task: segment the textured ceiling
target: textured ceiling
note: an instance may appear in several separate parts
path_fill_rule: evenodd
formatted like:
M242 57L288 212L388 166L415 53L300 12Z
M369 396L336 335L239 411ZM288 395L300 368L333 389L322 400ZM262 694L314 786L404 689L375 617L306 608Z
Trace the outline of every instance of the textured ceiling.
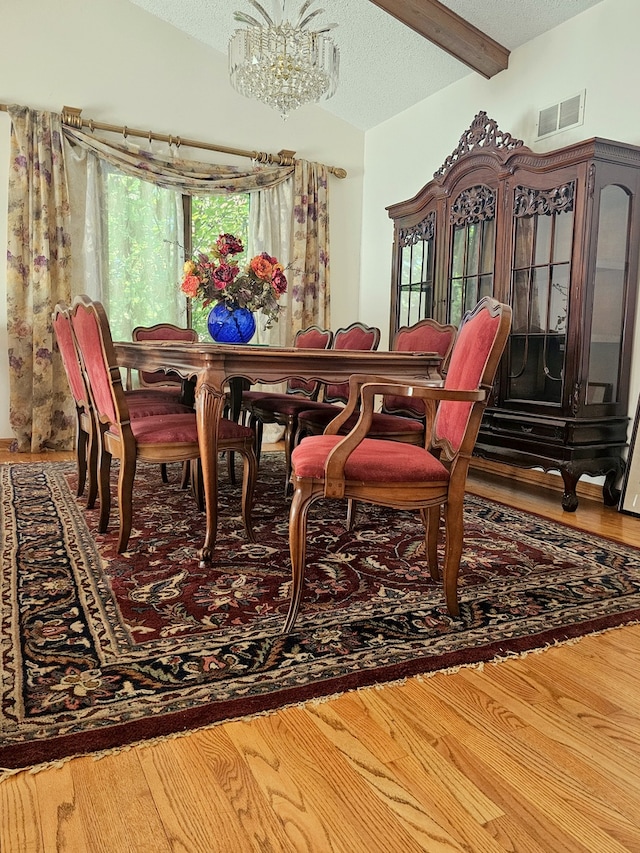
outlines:
M319 26L334 22L339 25L331 34L340 51L340 81L337 92L331 99L320 103L324 109L363 130L371 128L472 72L468 67L403 25L367 0L320 0L319 7L326 11L316 19ZM512 50L596 4L602 0L443 0L445 5L508 49ZM226 55L228 42L233 31L241 25L232 19L236 10L260 17L247 0L129 0L134 4ZM299 10L303 0L289 0L290 17ZM271 12L272 2L261 0L266 9Z

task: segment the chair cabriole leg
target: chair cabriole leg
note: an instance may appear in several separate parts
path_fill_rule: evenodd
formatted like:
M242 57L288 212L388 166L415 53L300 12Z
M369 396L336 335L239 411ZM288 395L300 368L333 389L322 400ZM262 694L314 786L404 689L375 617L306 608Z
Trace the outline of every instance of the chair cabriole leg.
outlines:
M291 503L289 524L290 536L290 551L292 567L291 599L288 613L285 622L283 633L288 633L293 629L297 616L302 597L306 556L306 522L308 511L311 501L311 494L304 494L301 489L294 486L294 491Z
M463 522L463 505L461 500L448 503L445 509L445 535L446 539L444 565L444 592L448 610L452 616L458 617L460 613L457 592L457 582L462 550Z
M133 505L133 486L136 468L136 458L135 451L129 459L125 453L120 461L120 472L118 482L118 499L120 514L120 528L118 546L118 553L124 552L127 547L132 527Z
M242 517L247 537L250 542L255 542L256 540L252 525L252 516L253 500L257 475L257 460L253 444L253 439L246 443L245 449L242 453L243 459L242 509Z

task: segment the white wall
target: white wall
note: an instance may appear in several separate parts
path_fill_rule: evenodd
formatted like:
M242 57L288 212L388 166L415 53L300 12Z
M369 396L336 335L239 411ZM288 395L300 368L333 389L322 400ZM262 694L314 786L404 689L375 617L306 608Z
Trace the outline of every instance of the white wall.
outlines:
M512 52L508 69L488 81L473 73L367 133L365 149L365 179L363 205L362 274L361 304L369 306L369 321L388 331L391 276L390 260L393 231L385 206L413 197L430 179L456 145L480 109L496 120L501 130L521 139L535 151L552 150L596 135L640 146L640 96L637 84L637 62L640 4L637 0L606 0L550 32ZM578 93L586 88L584 124L534 143L538 110ZM631 377L630 416L634 417L640 386L640 320L637 320Z
M124 0L0 0L0 102L59 112L65 105L82 108L84 117L114 124L142 128L242 149L275 152L284 149L294 150L301 158L346 168L347 179L330 179L332 326L342 325L360 319L358 295L364 143L364 133L315 106L304 107L292 114L286 123L270 108L239 96L228 83L227 58ZM3 260L0 264L0 438L9 438L6 313L6 268ZM0 112L0 258L6 258L6 214L10 124L7 114ZM187 156L218 162L235 162L232 158L191 148ZM245 166L250 161L236 158L236 162Z

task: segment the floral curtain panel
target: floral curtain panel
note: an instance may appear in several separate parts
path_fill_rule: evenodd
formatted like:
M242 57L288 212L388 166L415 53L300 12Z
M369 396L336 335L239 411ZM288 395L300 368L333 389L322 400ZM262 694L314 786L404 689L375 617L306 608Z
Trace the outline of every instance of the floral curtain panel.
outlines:
M9 110L12 123L9 183L7 277L7 305L9 353L10 419L15 438L12 448L22 452L39 452L45 449L68 449L73 443L75 417L64 370L54 342L51 315L54 305L59 301L69 302L71 296L70 279L71 249L69 235L69 206L65 176L60 117L54 114L38 112L12 105Z
M312 325L330 328L329 269L329 194L327 169L324 165L305 161L296 161L294 181L294 217L293 234L292 283L290 295L290 331L292 338L296 331Z
M11 107L12 147L9 192L9 227L7 300L10 358L10 419L16 436L15 449L36 452L46 448L71 448L73 424L66 378L59 357L55 354L50 315L57 301L72 301L71 237L72 218L91 214L87 207L68 203L66 163L82 159L78 152L91 153L127 174L185 194L256 192L269 190L294 177L294 214L291 267L287 272L289 286L286 330L289 343L298 329L315 324L325 327L329 325L329 293L328 198L327 169L319 164L297 161L295 167L250 167L219 166L176 157L172 158L102 140L61 124L59 115L33 111L23 107ZM70 192L73 200L80 196L70 180Z

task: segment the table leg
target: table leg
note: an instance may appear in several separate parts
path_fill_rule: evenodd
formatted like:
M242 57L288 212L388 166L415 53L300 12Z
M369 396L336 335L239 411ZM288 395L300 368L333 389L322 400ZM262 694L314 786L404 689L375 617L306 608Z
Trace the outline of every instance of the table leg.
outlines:
M224 402L224 395L222 388L224 377L212 371L206 371L198 377L195 395L195 404L203 482L206 518L206 530L204 543L199 553L200 566L203 567L212 562L216 539L217 529L218 469L218 455L217 451L219 424Z

